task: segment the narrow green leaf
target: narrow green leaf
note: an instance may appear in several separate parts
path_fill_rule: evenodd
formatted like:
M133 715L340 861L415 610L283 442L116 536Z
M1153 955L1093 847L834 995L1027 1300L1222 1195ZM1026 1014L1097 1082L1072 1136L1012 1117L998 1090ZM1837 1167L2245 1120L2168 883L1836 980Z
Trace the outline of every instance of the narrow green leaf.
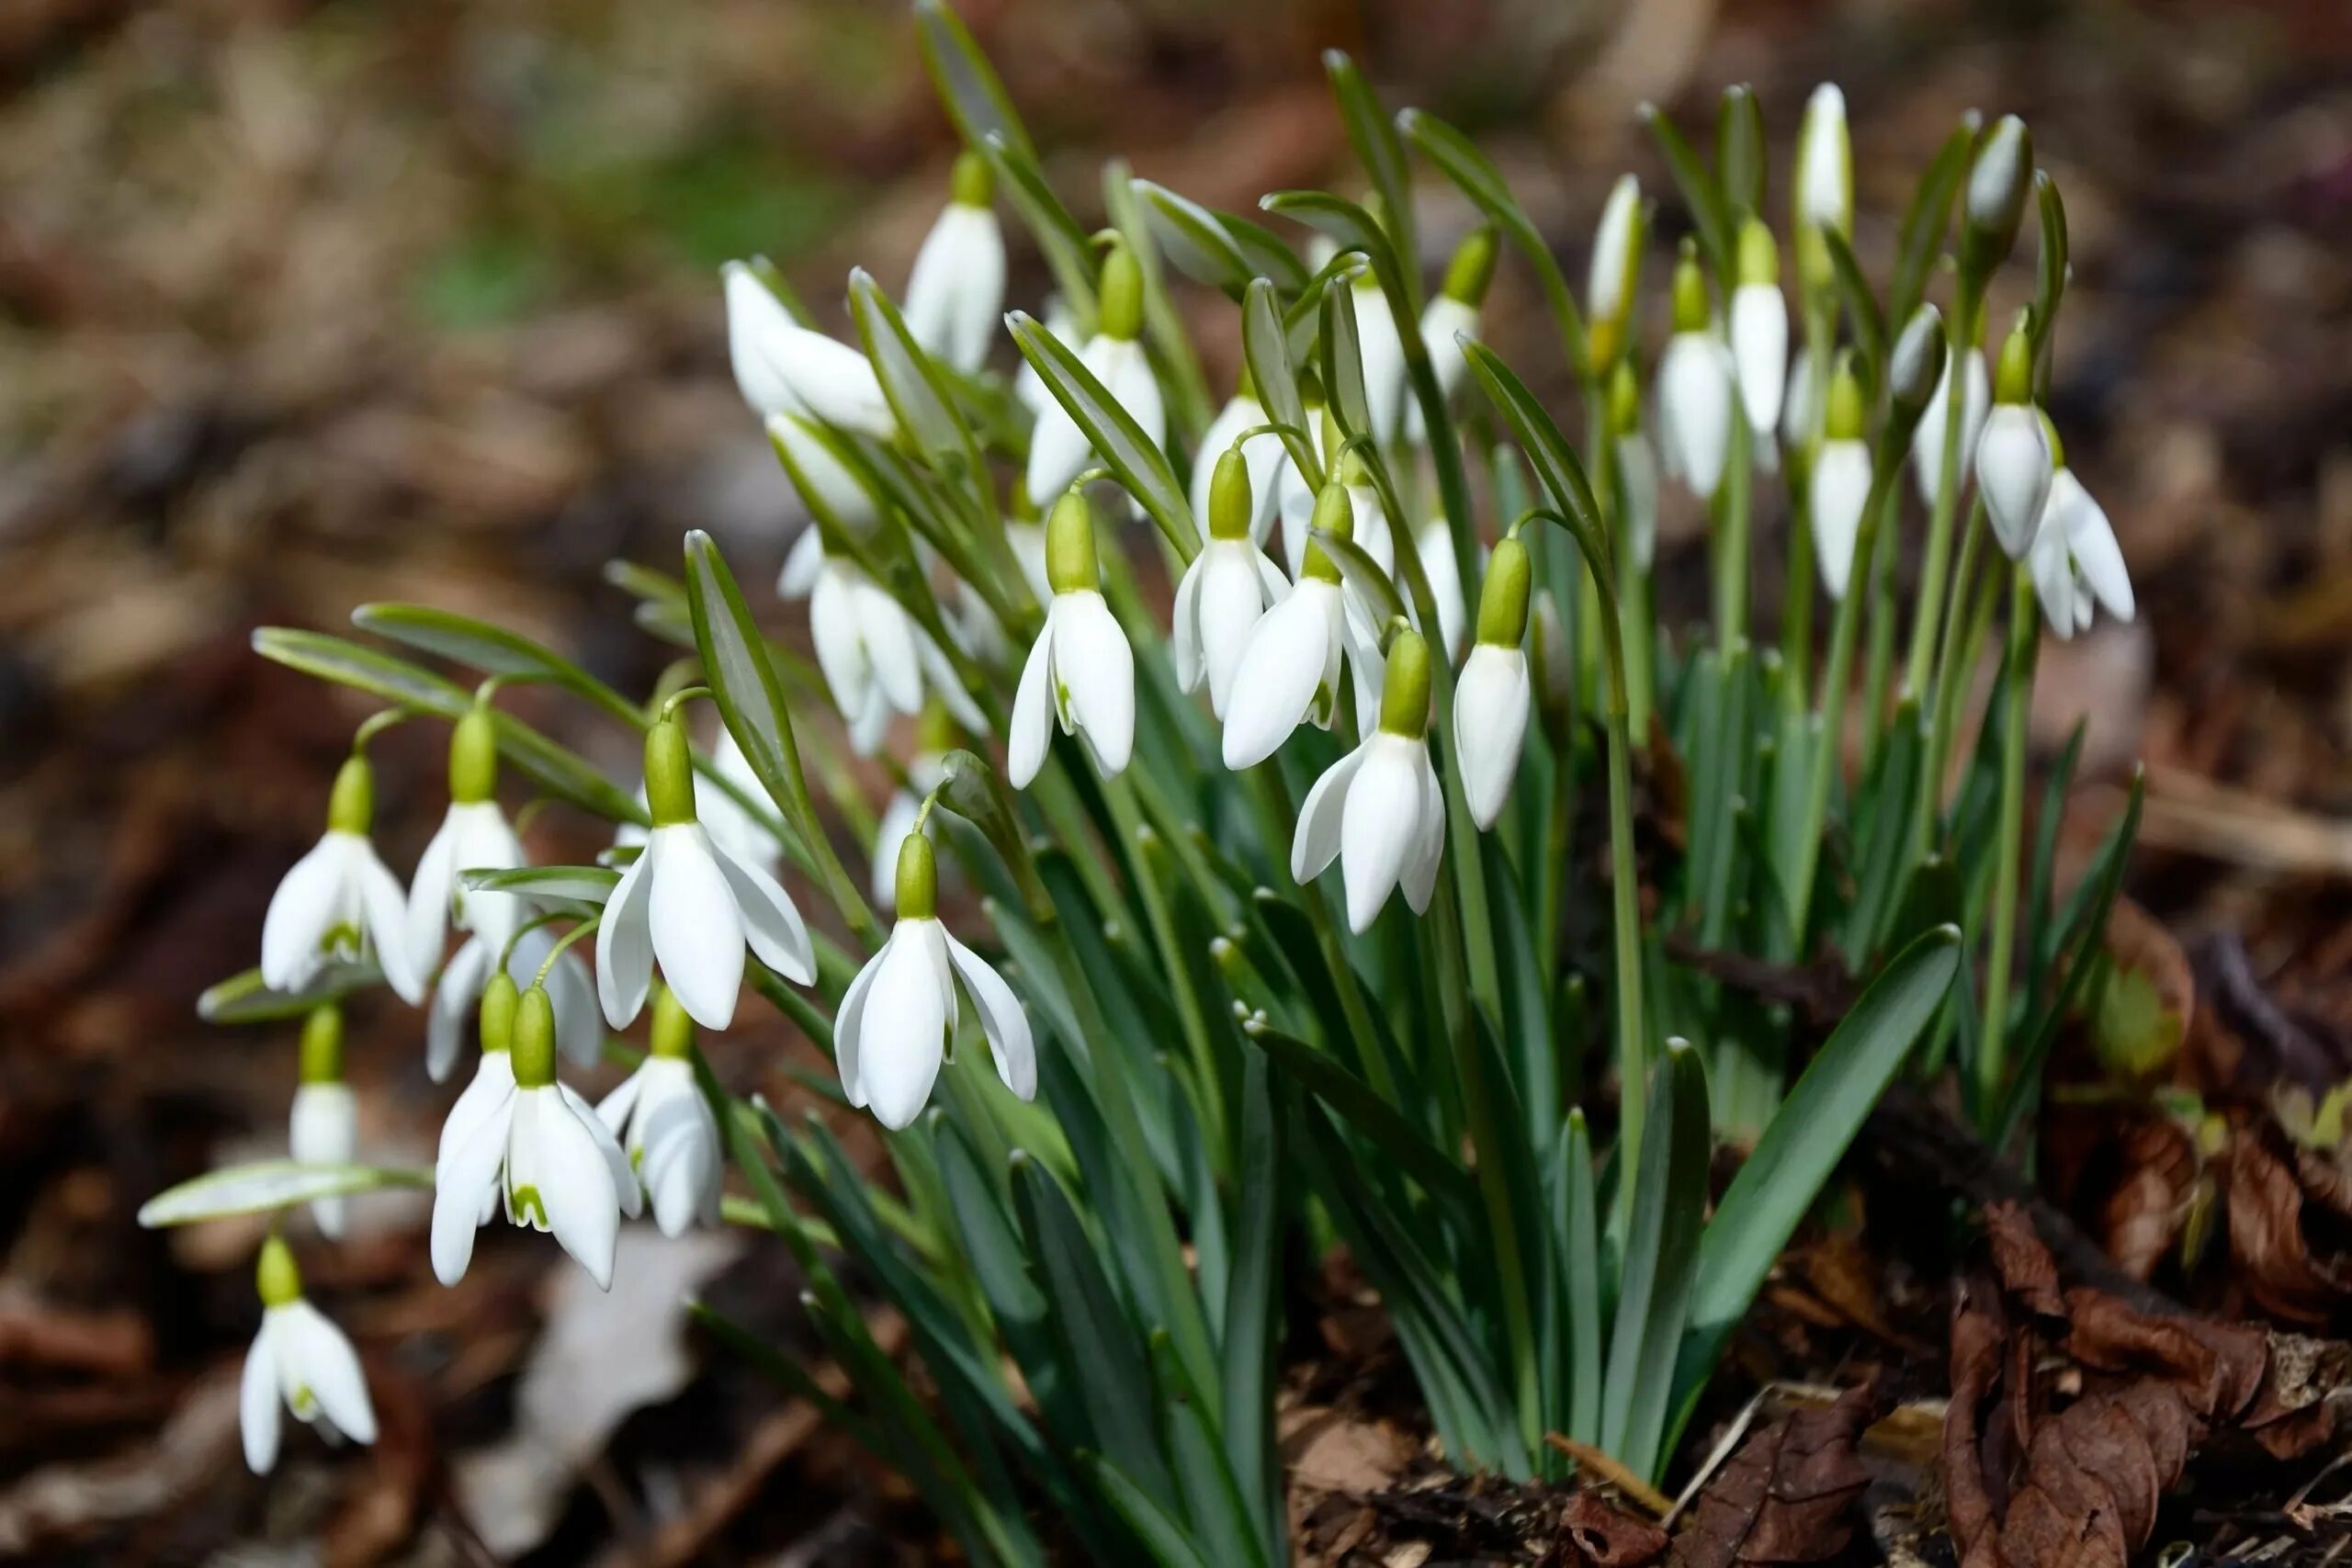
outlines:
M1191 279L1220 290L1240 304L1257 270L1216 214L1158 183L1138 178L1131 183L1154 235L1168 260Z
M1354 286L1325 289L1322 301L1322 329L1319 338L1320 373L1328 404L1344 433L1350 436L1374 434L1364 379Z
M1199 552L1199 537L1185 493L1175 479L1165 454L1076 355L1034 319L1017 310L1010 319L1014 341L1046 387L1088 437L1093 448L1157 525L1181 560L1188 562Z
M1829 255L1860 353L1860 365L1868 367L1871 387L1882 385L1889 350L1886 321L1846 237L1832 228L1819 231Z
M1084 1452L1077 1460L1103 1497L1136 1534L1138 1543L1159 1568L1213 1568L1210 1562L1184 1530L1183 1526L1118 1466L1100 1454Z
M1192 1385L1165 1330L1157 1330L1150 1337L1151 1366L1158 1396L1162 1439L1175 1474L1188 1523L1213 1562L1240 1568L1264 1568L1267 1562L1250 1510L1229 1466L1207 1400ZM1271 1417L1271 1405L1260 1406Z
M1414 262L1418 250L1411 186L1404 145L1391 118L1356 63L1343 51L1329 49L1322 60L1350 141L1381 200L1384 220L1395 254L1404 260L1405 299L1416 317L1421 305L1421 289Z
M379 603L360 605L351 613L355 626L411 647L469 665L488 674L545 681L587 699L623 723L641 731L648 722L640 707L575 663L529 638L480 619L424 605Z
M166 1228L208 1220L281 1209L317 1200L394 1188L432 1188L432 1170L272 1160L217 1170L179 1184L147 1201L137 1213L138 1224L146 1229Z
M278 1021L304 1016L321 1005L382 984L381 971L371 962L361 964L328 963L299 992L277 992L266 987L258 968L250 969L212 985L200 995L196 1005L198 1017L205 1022L229 1026Z
M1243 339L1245 362L1260 400L1273 423L1282 427L1282 438L1294 463L1313 490L1319 491L1326 477L1298 386L1295 366L1272 282L1261 276L1246 287L1243 307Z
M1543 489L1594 562L1605 566L1610 562L1609 535L1584 468L1555 423L1506 363L1483 344L1470 343L1464 351L1470 366L1534 469Z
M1385 571L1362 546L1323 529L1310 529L1310 536L1325 549L1340 568L1346 581L1363 596L1373 612L1376 626L1385 630L1396 620L1406 616L1406 604L1388 573Z
M560 898L594 907L605 904L622 876L619 871L599 866L528 866L503 870L461 869L458 880L468 890L519 895L537 898Z
M1002 191L1009 197L1043 253L1060 293L1082 331L1091 331L1097 309L1096 278L1088 236L1054 192L1031 150L992 134L981 142Z
M1670 118L1654 106L1644 105L1640 112L1649 127L1692 216L1709 266L1719 285L1728 289L1736 275L1730 218L1720 186Z
M1766 179L1764 130L1760 107L1752 87L1739 83L1724 89L1720 102L1717 124L1717 167L1721 174L1721 187L1730 218L1758 214L1763 210Z
M1462 1220L1476 1225L1482 1213L1475 1185L1461 1167L1434 1145L1396 1109L1379 1098L1363 1079L1295 1037L1254 1021L1244 1025L1243 1033L1306 1090L1326 1104L1401 1170Z
M1001 139L1007 146L1034 156L1034 150L1018 113L1000 77L956 11L943 0L914 0L919 48L943 104L967 146L979 149L991 138Z
M1400 130L1514 245L1535 269L1562 335L1568 367L1580 377L1588 372L1588 359L1582 314L1548 243L1532 223L1490 161L1466 136L1446 122L1418 108L1407 108L1396 117Z
M981 472L980 457L972 434L957 414L943 373L910 332L899 309L865 268L854 268L849 278L849 302L859 337L899 426L935 469L953 479Z
M1244 1066L1235 1184L1236 1207L1221 1342L1223 1443L1231 1475L1254 1514L1261 1558L1270 1562L1283 1560L1286 1540L1283 1466L1274 1438L1272 1393L1282 1329L1283 1183L1283 1123L1266 1056L1252 1053Z
M693 529L684 541L684 578L697 647L725 724L772 800L797 830L809 832L812 825L799 819L798 803L806 798L805 781L786 697L749 606L718 549L707 533Z
M1706 1082L1697 1054L1687 1042L1672 1041L1653 1077L1625 1247L1623 1271L1607 1366L1600 1446L1645 1479L1656 1476L1671 1393L1675 1357L1686 1323L1704 1207L1710 1142Z
M1978 128L1977 115L1972 110L1944 142L1924 174L1903 220L1888 295L1887 319L1906 321L1925 294L1929 271L1941 249L1952 205L1965 175Z

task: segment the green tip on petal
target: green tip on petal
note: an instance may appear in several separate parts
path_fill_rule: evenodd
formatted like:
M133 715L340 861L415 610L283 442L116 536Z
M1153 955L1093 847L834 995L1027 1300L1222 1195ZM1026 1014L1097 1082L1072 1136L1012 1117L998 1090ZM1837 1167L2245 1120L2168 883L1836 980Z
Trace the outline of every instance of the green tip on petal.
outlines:
M1488 561L1479 602L1476 640L1482 644L1515 649L1522 643L1530 612L1532 562L1525 547L1516 538L1505 537L1495 546Z
M374 804L372 764L363 756L352 755L341 765L333 786L327 815L327 830L365 836L371 830Z
M509 1051L512 1045L519 995L517 985L503 966L485 983L478 1012L481 1048L485 1055Z
M2033 349L2022 318L2004 340L1996 368L1995 400L1997 403L2022 404L2032 400Z
M1144 284L1140 264L1123 239L1113 238L1103 262L1099 288L1098 325L1102 336L1130 342L1140 335L1144 316Z
M493 798L497 776L497 733L494 714L487 706L477 705L459 718L453 728L449 756L449 792L452 802L458 804L478 804Z
M1238 441L1216 457L1209 492L1209 533L1214 539L1236 540L1248 537L1254 510L1254 497L1247 467Z
M305 1019L300 1046L299 1081L303 1084L325 1084L340 1082L344 1076L345 1027L340 1003L328 1002L312 1009Z
M1780 273L1780 259L1778 250L1770 230L1759 219L1750 216L1742 226L1737 242L1736 279L1739 284L1778 284Z
M1426 735L1430 689L1430 666L1428 644L1419 633L1407 629L1399 631L1387 649L1379 725L1382 730L1411 739L1419 740Z
M1676 265L1672 287L1674 330L1679 333L1702 332L1709 324L1710 313L1706 279L1697 256L1695 245L1686 239Z
M691 750L684 726L674 716L659 720L648 729L644 746L644 773L650 816L655 829L697 820Z
M554 1083L555 1028L551 999L543 987L536 984L521 994L515 1009L513 1031L512 1063L517 1089L543 1089Z
M695 1025L673 990L658 980L651 988L651 1021L649 1043L650 1055L657 1058L684 1059L690 1055L695 1037Z
M2036 408L2050 454L2052 473L2066 467L2064 451L2056 428L2046 410Z
M1093 517L1091 505L1080 490L1072 487L1057 499L1046 525L1046 567L1049 588L1055 594L1100 589L1100 577Z
M985 156L977 151L967 150L956 159L951 179L951 199L956 205L984 209L991 206L994 182L993 173Z
M937 881L935 853L927 837L922 832L910 832L901 842L896 867L896 909L900 919L926 919L935 918Z
M1483 225L1472 231L1455 248L1443 279L1442 293L1447 298L1472 308L1481 306L1490 286L1498 256L1498 237L1492 226Z
M279 1235L272 1232L262 1244L256 1265L256 1283L259 1296L266 1309L290 1305L301 1297L301 1277L289 1247Z

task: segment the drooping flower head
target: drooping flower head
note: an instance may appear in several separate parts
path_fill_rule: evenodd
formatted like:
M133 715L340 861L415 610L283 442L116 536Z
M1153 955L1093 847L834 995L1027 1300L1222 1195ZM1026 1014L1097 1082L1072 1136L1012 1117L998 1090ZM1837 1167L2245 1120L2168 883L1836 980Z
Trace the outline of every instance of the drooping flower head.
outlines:
M1789 330L1786 303L1779 283L1779 254L1770 230L1752 215L1741 227L1737 247L1737 276L1730 308L1730 331L1733 359L1742 403L1759 454L1769 453L1779 423L1787 375Z
M331 795L325 831L316 845L289 869L274 894L264 921L260 968L264 983L276 991L300 992L330 959L355 963L372 955L394 992L413 1006L425 995L409 938L405 903L400 885L377 854L369 837L373 813L373 768L364 755L355 753L341 766Z
M954 936L937 917L935 855L925 835L915 831L902 840L897 870L898 919L888 939L860 971L844 996L835 1026L835 1045L842 1087L852 1105L870 1108L883 1124L895 1130L909 1125L923 1108L954 1042L959 1014L958 980L977 1011L1000 1077L1013 1094L1024 1100L1035 1098L1036 1065L1031 1029L1017 997L989 965Z
M1418 632L1399 629L1388 649L1378 725L1359 746L1319 776L1301 806L1292 850L1293 878L1305 886L1337 859L1340 862L1350 928L1358 933L1366 930L1398 886L1416 913L1427 910L1444 844L1444 807L1426 740L1430 688L1430 649Z
M763 276L764 264L730 261L722 269L732 367L741 395L763 419L781 413L799 413L824 423L887 441L897 433L896 417L865 354L798 322Z
M1358 677L1359 706L1369 712L1381 660L1374 634L1343 589L1340 570L1319 542L1310 537L1305 545L1302 570L1288 594L1259 618L1242 652L1230 692L1222 741L1223 761L1232 770L1252 766L1271 756L1302 722L1329 728L1338 704L1343 655ZM1349 539L1353 531L1353 513L1346 485L1328 482L1317 502L1312 531Z
M294 1161L314 1165L349 1165L356 1158L357 1127L356 1098L344 1077L344 1023L340 1003L329 1002L313 1009L305 1020L300 1043L299 1078L289 1114L288 1152ZM332 1238L344 1235L347 1198L335 1196L314 1200L310 1208L322 1233Z
M1176 677L1182 691L1195 691L1206 680L1213 712L1223 718L1244 646L1266 607L1280 601L1289 590L1289 581L1250 538L1255 512L1252 480L1242 448L1234 446L1219 455L1206 512L1209 536L1181 579L1174 601L1171 641Z
M408 938L416 973L428 976L440 968L449 927L476 934L494 947L503 947L523 915L519 902L510 896L469 894L459 878L466 871L514 869L528 863L523 847L496 799L497 740L494 714L480 701L455 724L450 744L448 772L450 802L441 824L421 857L410 889L407 909Z
M1857 539L1872 479L1871 452L1863 435L1863 398L1849 357L1842 356L1827 388L1823 440L1808 486L1808 502L1817 564L1823 584L1832 600L1842 601L1848 591Z
M2059 638L2067 639L2093 625L2095 604L2117 620L2129 624L2135 617L2136 604L2126 565L2108 515L2067 463L2054 429L2045 430L2055 468L2038 526L2026 558L2047 624Z
M249 1351L241 1380L239 1406L243 1450L249 1468L257 1475L273 1470L280 1448L281 1409L326 1432L364 1445L375 1442L377 1426L363 1371L348 1337L303 1297L300 1272L288 1244L274 1233L265 1239L255 1271L264 1320Z
M904 321L913 338L929 353L967 376L981 368L991 336L1000 330L1005 287L1005 250L1001 230L991 205L993 178L984 154L967 150L957 157L952 177L951 197L918 253L905 294Z
M1140 264L1123 240L1112 239L1102 264L1099 288L1096 331L1081 349L1080 358L1118 404L1133 417L1148 440L1160 443L1167 430L1162 397L1141 341L1144 318L1144 287ZM1091 456L1091 443L1071 414L1056 400L1048 400L1033 429L1025 478L1030 495L1040 500L1061 493L1086 467Z
M621 1145L629 1169L663 1235L674 1238L696 1223L712 1227L719 1224L724 1168L717 1120L697 1081L692 1059L694 1024L669 987L656 985L651 1000L651 1023L648 1055L636 1070L595 1108L598 1118Z
M1997 541L2011 560L2022 559L2034 536L2052 481L2052 463L2043 419L2032 402L2032 347L2022 319L2003 344L1996 383L1995 402L1974 451L1977 480Z
M1532 569L1525 546L1508 536L1494 547L1481 592L1476 640L1457 682L1453 705L1454 753L1471 818L1482 831L1493 828L1516 780L1532 707L1532 680L1523 644L1529 618Z
M1052 593L1043 626L1023 669L1015 695L1007 746L1008 776L1014 788L1026 788L1043 766L1052 724L1082 739L1102 774L1113 777L1125 770L1131 756L1135 721L1135 681L1132 649L1102 595L1093 514L1082 492L1072 489L1057 501L1047 525L1047 577Z
M1852 153L1844 97L1836 83L1819 84L1808 99L1799 135L1792 200L1793 234L1801 284L1810 296L1823 296L1835 287L1835 274L1824 234L1851 235L1854 212Z
M1676 269L1673 290L1674 331L1660 362L1657 378L1657 423L1666 469L1704 500L1711 501L1723 479L1735 410L1731 356L1712 324L1705 277L1693 247L1687 241Z
M1631 314L1638 291L1638 277L1646 223L1638 178L1625 173L1612 186L1597 229L1590 262L1587 297L1587 347L1590 372L1597 376L1611 367L1629 344Z
M1237 390L1212 422L1194 457L1188 495L1196 519L1211 519L1216 471L1227 451L1238 442L1253 498L1248 536L1261 547L1269 536L1279 501L1279 481L1286 458L1280 435L1263 427L1269 421L1245 365Z

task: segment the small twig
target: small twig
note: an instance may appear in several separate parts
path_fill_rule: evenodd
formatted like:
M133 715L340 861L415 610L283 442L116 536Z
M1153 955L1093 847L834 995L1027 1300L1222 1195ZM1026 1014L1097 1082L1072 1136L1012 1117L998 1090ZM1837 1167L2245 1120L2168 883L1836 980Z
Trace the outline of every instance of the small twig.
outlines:
M1589 1445L1557 1432L1545 1432L1544 1440L1556 1450L1574 1460L1579 1468L1613 1485L1655 1517L1664 1518L1670 1514L1676 1505L1669 1499L1612 1457Z

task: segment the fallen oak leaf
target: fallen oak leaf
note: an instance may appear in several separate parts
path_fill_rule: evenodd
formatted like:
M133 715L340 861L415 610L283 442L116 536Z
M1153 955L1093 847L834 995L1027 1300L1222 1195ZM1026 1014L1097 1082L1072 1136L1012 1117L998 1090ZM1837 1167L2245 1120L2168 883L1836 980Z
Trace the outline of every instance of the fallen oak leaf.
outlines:
M1668 1551L1668 1537L1658 1526L1620 1512L1587 1487L1572 1495L1564 1508L1560 1526L1574 1559L1555 1556L1564 1563L1571 1560L1591 1568L1642 1568Z
M1670 1553L1673 1568L1730 1568L1736 1563L1804 1563L1828 1561L1846 1551L1857 1521L1855 1506L1870 1478L1856 1453L1857 1442L1874 1411L1872 1393L1867 1386L1848 1391L1827 1406L1805 1408L1748 1437L1698 1496Z

